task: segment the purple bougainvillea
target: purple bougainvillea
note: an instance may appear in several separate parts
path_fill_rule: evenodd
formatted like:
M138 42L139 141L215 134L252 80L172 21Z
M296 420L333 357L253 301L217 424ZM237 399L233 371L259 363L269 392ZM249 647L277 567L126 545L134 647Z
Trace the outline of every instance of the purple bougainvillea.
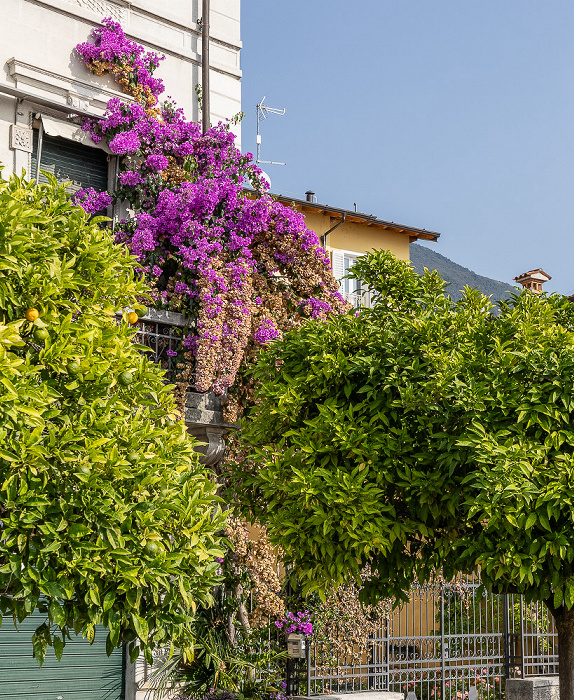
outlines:
M313 634L312 613L308 611L294 613L289 611L282 620L275 621L275 624L278 629L282 630L287 634L301 634L307 637Z
M112 204L113 198L106 192L97 192L94 188L78 189L72 197L74 203L80 205L86 211L91 214L104 211Z
M126 38L121 26L107 17L93 33L94 43L82 43L76 48L90 70L99 75L110 72L135 101L110 100L102 120L87 119L83 126L95 142L107 141L111 151L120 157L119 188L112 193L114 201L128 201L136 214L116 227L116 235L139 259L141 272L155 285L155 304L182 312L192 320L195 331L187 335L180 348L186 359L195 361L196 390L223 393L233 382L249 348L264 346L307 318L324 318L346 308L331 272L329 259L314 233L306 228L303 216L266 194L267 185L249 153L243 155L237 148L229 124L217 124L202 135L200 125L186 120L182 111L169 101L160 105L157 98L164 90L162 81L152 77L162 58ZM85 192L75 200L89 211L97 211L113 199L106 193Z

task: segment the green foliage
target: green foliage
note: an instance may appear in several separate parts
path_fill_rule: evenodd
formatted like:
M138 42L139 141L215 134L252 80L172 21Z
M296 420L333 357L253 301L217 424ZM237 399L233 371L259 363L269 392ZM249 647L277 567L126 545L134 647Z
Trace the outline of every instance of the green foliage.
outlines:
M494 592L512 591L569 608L574 604L574 337L572 333L572 307L564 297L524 293L503 304L499 316L492 316L487 298L468 288L457 304L443 294L444 284L437 273L415 274L408 264L383 251L360 258L352 272L371 287L375 308L322 323L310 323L273 346L260 359L254 375L260 386L257 405L244 425L243 438L253 447L252 458L230 475L230 488L239 499L241 508L268 526L270 539L282 547L306 591L324 591L349 579L359 581L362 568L370 564L373 575L362 588L365 599L389 596L403 600L413 580L425 581L441 567L447 581L458 571L480 571L485 586Z
M224 696L248 700L268 700L271 693L279 693L284 671L284 663L287 656L286 651L280 651L270 638L268 627L255 631L240 629L235 642L231 643L224 621L226 614L225 606L220 604L197 611L193 624L194 642L189 653L177 648L173 654L164 653L156 662L156 669L151 684L156 694L161 697L175 683L178 687L178 698L195 698L216 697L219 691L228 691Z
M15 177L0 184L0 612L18 622L37 609L46 613L46 622L37 629L32 642L40 664L50 644L59 659L72 630L92 640L96 623L108 627L107 652L129 640L132 659L142 650L149 659L153 648L168 641L189 641L192 613L198 603L209 603L221 549L217 535L224 519L215 504L214 487L198 461L193 442L176 413L169 386L163 385L162 371L132 344L133 332L126 320L116 324L113 312L136 305L148 290L134 278L135 259L114 243L111 233L68 202L63 188L52 179L48 185L33 185ZM32 322L24 319L29 308L38 309L40 318ZM127 372L133 378L129 383L120 380Z

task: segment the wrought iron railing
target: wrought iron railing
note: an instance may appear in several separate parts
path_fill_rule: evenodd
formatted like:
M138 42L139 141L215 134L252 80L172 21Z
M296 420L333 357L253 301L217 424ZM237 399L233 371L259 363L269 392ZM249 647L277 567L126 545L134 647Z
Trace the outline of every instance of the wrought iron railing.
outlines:
M193 331L193 323L181 313L170 311L148 308L146 315L140 319L135 325L137 332L134 337L134 342L151 349L147 356L159 364L166 372L166 381L174 383L178 374L177 367L177 353L182 351L182 344L187 334Z
M353 653L353 660L340 655L335 658L327 645L311 643L307 659L289 667L291 694L312 695L377 690L402 692L407 700L502 700L506 678L549 675L558 675L557 634L553 619L542 603L527 604L520 595L490 595L479 590L479 579L471 578L463 585L447 585L435 588L419 587L413 589L409 602L382 623L377 633L370 638L361 654Z

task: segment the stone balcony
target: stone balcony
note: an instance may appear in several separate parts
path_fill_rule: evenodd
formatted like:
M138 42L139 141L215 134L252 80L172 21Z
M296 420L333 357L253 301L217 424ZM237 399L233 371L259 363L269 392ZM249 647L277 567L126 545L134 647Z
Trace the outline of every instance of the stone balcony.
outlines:
M223 408L224 396L218 396L210 392L202 393L196 392L191 384L186 393L185 421L188 431L202 443L198 450L202 455L200 462L212 466L219 462L225 449L225 435L236 427L224 421ZM134 341L150 348L149 357L160 364L166 371L167 382L175 383L177 358L169 355L167 351L175 351L179 346L183 337L193 326L183 314L171 311L149 308L147 314L138 321L136 328L138 332Z

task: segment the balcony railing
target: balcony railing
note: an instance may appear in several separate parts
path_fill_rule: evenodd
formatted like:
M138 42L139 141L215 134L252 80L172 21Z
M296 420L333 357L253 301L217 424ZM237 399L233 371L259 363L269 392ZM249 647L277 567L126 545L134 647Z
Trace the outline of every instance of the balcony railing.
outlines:
M345 293L342 294L343 298L355 308L370 308L371 304L370 293L366 291L367 292Z
M185 331L189 332L193 325L183 314L177 312L148 308L147 314L134 325L137 331L133 342L148 347L151 351L146 354L149 358L159 364L166 372L166 380L170 383L175 383L177 372L177 363L178 359L175 353L180 350ZM192 375L190 383L194 382Z

